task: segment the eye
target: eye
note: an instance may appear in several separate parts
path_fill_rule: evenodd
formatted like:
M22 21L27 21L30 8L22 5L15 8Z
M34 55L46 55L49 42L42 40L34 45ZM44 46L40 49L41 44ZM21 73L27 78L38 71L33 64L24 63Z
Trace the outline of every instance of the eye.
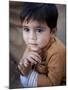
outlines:
M37 33L38 31L39 33L45 31L42 29L37 29Z
M29 32L31 30L28 28L23 28L24 31Z

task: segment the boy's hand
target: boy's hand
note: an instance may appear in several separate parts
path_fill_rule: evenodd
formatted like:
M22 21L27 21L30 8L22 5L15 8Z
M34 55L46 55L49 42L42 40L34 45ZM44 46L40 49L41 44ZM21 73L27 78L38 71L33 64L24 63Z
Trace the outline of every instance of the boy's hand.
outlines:
M31 50L33 51L26 52L25 50L25 52L19 63L18 67L19 69L22 73L24 75L28 72L29 72L30 69L28 69L32 67L32 65L39 63L41 63L41 57L39 52L37 51Z
M40 55L36 52L34 51L30 51L32 52L26 53L23 57L23 63L26 68L29 64L33 65L34 64L41 63L41 59Z
M29 52L25 52L21 60L20 61L20 65L22 65L22 64L26 67L30 66L28 65L38 64L36 63L41 63L41 57L39 53L35 51L31 51Z

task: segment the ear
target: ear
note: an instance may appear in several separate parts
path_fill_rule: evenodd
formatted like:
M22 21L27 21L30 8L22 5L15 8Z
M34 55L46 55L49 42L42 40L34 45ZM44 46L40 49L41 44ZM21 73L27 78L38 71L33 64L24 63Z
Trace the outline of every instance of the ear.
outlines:
M55 34L57 30L56 26L55 28L52 28L51 30L51 34Z

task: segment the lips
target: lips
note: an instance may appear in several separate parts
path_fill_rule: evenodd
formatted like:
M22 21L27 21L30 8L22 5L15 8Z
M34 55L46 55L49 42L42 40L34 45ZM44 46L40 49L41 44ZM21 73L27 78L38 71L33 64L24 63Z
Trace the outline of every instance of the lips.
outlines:
M38 44L32 43L30 43L29 46L31 49L31 50L35 50L35 51L39 50Z
M27 43L30 45L39 45L36 43Z
M38 45L34 43L30 43L29 46L32 46L37 47Z

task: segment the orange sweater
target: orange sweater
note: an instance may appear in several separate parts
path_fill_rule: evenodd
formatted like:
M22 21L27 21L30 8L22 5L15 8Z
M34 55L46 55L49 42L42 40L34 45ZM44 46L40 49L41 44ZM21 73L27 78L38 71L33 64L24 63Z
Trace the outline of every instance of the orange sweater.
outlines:
M41 74L39 75L38 84L38 86L44 86L45 83L45 86L58 85L63 84L63 83L66 79L65 80L66 72L66 60L65 55L66 57L65 52L65 48L61 41L56 38L57 37L52 37L52 38L47 47L47 49L46 47L43 51L44 56L43 54L44 57L43 58L44 63L46 67L44 70L44 68L40 68L41 66L40 65L36 67L39 67L38 70L41 71ZM41 75L43 73L45 73L46 72L45 76L43 75ZM41 84L42 83L44 84Z
M37 84L39 86L48 86L57 85L61 85L61 83L65 80L67 79L65 79L66 73L66 60L65 56L66 56L65 52L65 48L62 42L54 36L52 37L51 38L48 44L42 51L42 55L40 56L42 56L42 60L41 64L39 64L33 67L33 69L39 73ZM27 69L23 69L24 71L25 74L28 70L29 72L28 67ZM29 51L28 49L27 51Z

